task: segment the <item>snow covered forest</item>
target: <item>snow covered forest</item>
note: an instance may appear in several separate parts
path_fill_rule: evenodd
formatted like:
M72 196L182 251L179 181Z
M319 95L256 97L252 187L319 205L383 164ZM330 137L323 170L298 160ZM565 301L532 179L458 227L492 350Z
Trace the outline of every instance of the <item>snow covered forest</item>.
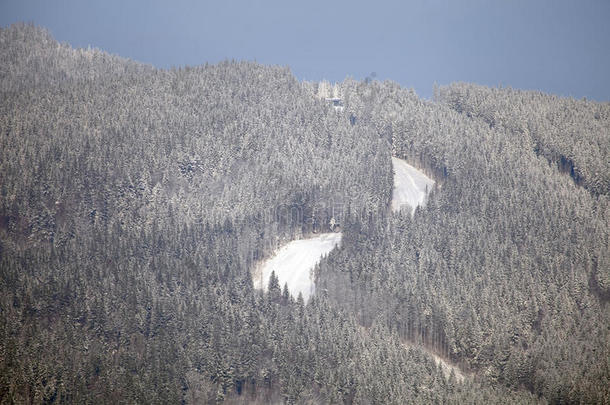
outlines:
M610 403L610 103L570 99L535 92L458 83L435 89L434 101L426 100L392 82L346 80L335 85L297 81L288 68L233 61L165 71L93 49L74 49L58 42L44 29L24 23L0 29L0 403L344 403L367 404L451 403ZM341 230L341 244L314 267L315 293L305 302L272 277L264 291L253 286L253 267L289 241ZM403 159L435 181L423 206L392 211L393 157ZM438 364L432 354L461 370L460 377ZM335 108L329 97L341 98L341 108Z

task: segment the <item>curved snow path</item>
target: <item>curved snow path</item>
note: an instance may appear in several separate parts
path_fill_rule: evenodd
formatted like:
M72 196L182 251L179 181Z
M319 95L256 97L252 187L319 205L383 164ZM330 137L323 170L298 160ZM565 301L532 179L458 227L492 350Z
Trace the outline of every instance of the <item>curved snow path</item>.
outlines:
M327 254L340 244L342 233L325 233L312 238L292 241L284 245L270 258L257 265L253 273L254 287L266 289L272 272L275 271L281 287L287 282L290 293L296 298L300 291L306 303L315 290L314 281L311 273L313 269L323 256ZM433 180L401 159L392 157L394 176L394 184L392 200L392 211L400 211L408 206L412 215L417 206L424 205L427 195L435 184Z
M314 283L312 271L321 258L341 243L342 233L326 233L312 238L292 241L282 247L270 258L259 265L255 271L253 280L255 287L266 289L268 285L271 274L274 270L282 289L286 282L290 293L296 298L300 291L306 303L314 290Z
M420 205L425 205L425 200L427 195L431 190L435 182L420 171L408 164L403 160L398 158L392 157L392 162L394 173L394 187L392 197L392 210L396 212L408 206L410 206L412 216L416 207Z

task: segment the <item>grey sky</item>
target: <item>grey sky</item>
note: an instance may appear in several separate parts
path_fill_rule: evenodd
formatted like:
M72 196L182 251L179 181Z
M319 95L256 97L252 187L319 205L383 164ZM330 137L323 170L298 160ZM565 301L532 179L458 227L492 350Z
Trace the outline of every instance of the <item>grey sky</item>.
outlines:
M599 100L610 100L610 0L565 1L509 0L504 1L484 0L452 1L428 0L402 1L291 1L287 0L211 1L106 0L102 1L62 0L0 0L0 25L5 26L18 21L33 22L48 28L57 39L77 47L91 45L107 51L160 67L194 65L226 59L253 60L268 64L288 65L299 79L342 81L347 75L360 80L375 71L378 79L392 79L426 97L431 97L433 83L446 84L455 81L466 81L494 86L502 85Z

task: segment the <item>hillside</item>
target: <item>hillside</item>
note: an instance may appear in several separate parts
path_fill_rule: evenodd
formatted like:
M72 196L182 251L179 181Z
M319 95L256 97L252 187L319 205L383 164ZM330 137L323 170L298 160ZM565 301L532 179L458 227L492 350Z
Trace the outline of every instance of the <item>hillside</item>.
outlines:
M456 91L442 87L436 102L425 101L392 82L346 80L333 88L343 101L342 111L319 96L321 84L297 81L287 68L234 61L165 71L92 49L75 49L55 41L45 29L19 23L0 31L0 403L132 403L487 403L610 403L610 207L603 177L610 172L606 137L610 119L609 104L522 95L501 89L480 89L497 111L505 111L504 98L522 97L530 121L541 124L517 131L512 119L526 112L512 111L509 118L491 122ZM284 242L323 232L336 223L342 228L341 248L333 250L314 267L315 292L305 303L273 281L264 292L254 286L250 269L279 250ZM394 184L392 157L404 160L436 183L416 213L391 210ZM432 352L471 375L461 385L425 352ZM547 122L537 118L559 103L576 106L578 120L567 114ZM579 143L555 131L571 125L586 135Z
M606 402L610 345L608 326L609 210L607 197L575 182L568 173L538 153L533 136L517 136L503 126L490 126L486 121L456 111L443 103L422 101L411 92L389 82L367 84L349 81L342 84L347 113L373 125L384 138L392 140L393 154L416 164L443 186L432 191L425 209L414 217L394 215L387 221L355 222L344 228L344 248L320 269L320 288L328 289L332 303L356 315L362 325L382 323L408 341L419 343L495 382L514 387L524 387L549 401ZM585 102L599 112L602 127L609 104ZM608 171L608 149L600 148L601 159L594 164Z

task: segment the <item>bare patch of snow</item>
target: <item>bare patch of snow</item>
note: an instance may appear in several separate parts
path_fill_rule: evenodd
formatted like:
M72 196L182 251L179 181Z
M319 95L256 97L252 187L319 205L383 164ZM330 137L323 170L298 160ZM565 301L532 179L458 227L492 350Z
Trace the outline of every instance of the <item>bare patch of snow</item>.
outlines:
M392 157L392 162L394 173L394 186L392 198L392 210L396 212L409 206L413 215L416 207L425 205L426 197L433 187L435 182L423 173L407 163L404 160Z
M306 303L314 291L314 283L312 271L321 258L340 244L342 233L325 233L312 238L292 241L283 246L270 258L259 264L256 268L253 275L254 287L267 289L272 270L277 275L281 287L286 283L291 294L296 297L301 293Z

